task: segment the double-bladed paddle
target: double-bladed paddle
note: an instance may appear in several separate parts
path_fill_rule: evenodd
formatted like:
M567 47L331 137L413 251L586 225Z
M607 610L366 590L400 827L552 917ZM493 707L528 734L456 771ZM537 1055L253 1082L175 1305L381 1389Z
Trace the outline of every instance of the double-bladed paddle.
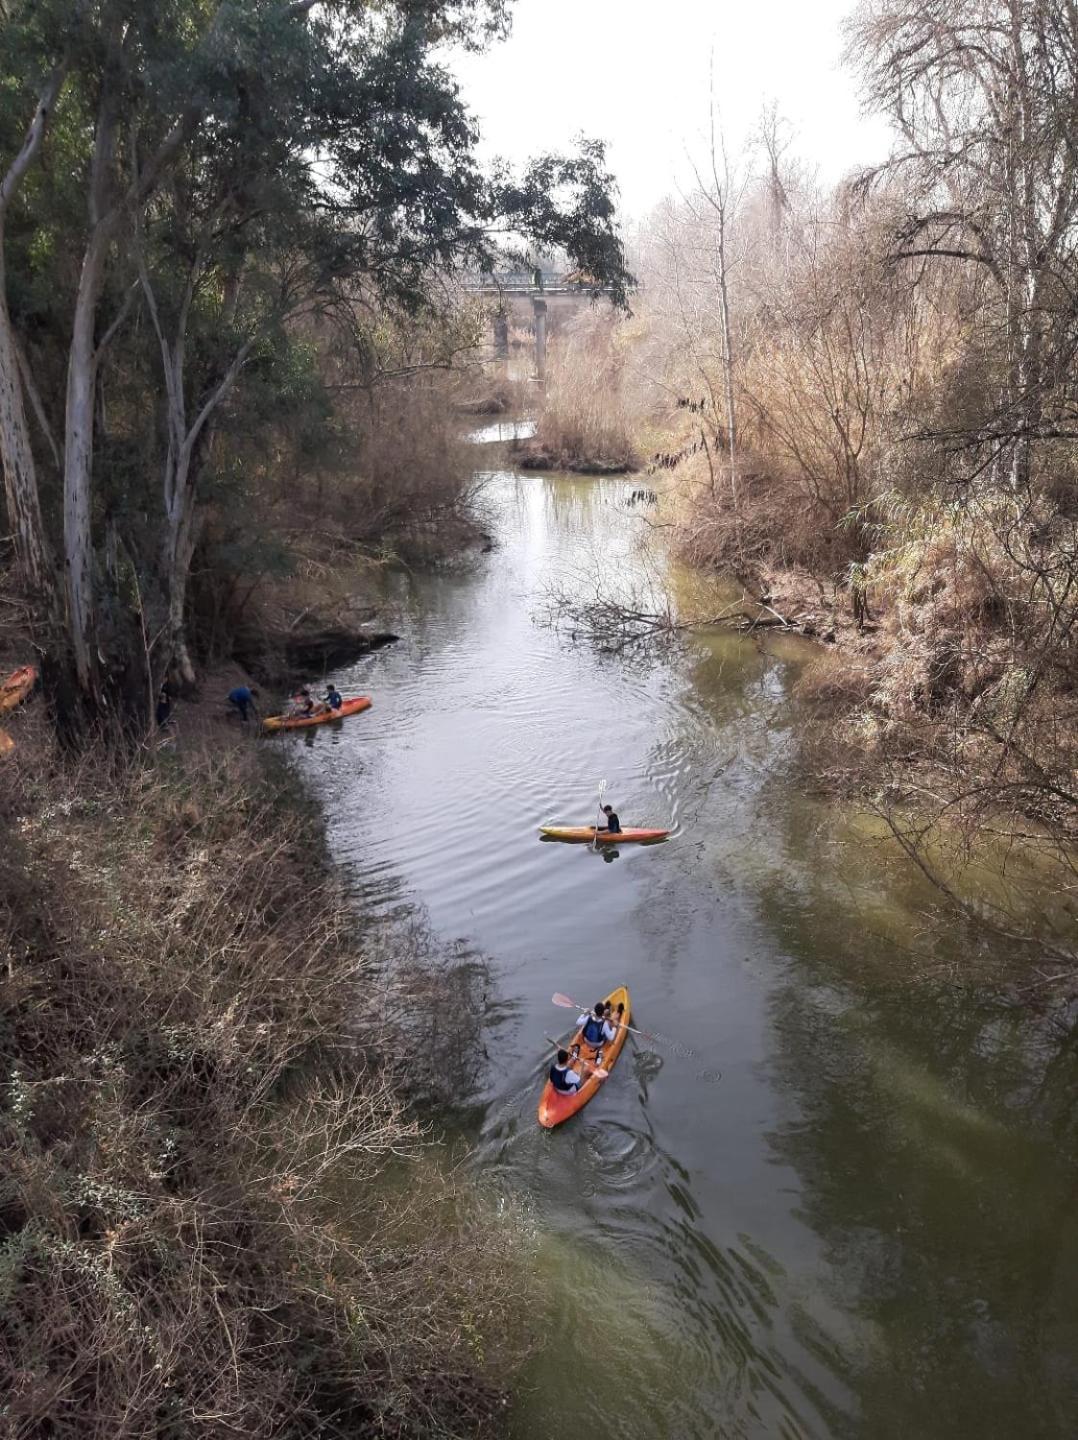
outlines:
M598 816L595 828L595 832L591 846L593 850L597 849L598 836L599 830L603 816L602 805L604 795L607 783L606 779L602 779L599 785L598 794Z
M576 1003L569 997L559 992L552 995L552 1003L562 1008L572 1008L581 1013L589 1008ZM648 1032L612 1018L610 1023L627 1030L659 1043L658 1037Z

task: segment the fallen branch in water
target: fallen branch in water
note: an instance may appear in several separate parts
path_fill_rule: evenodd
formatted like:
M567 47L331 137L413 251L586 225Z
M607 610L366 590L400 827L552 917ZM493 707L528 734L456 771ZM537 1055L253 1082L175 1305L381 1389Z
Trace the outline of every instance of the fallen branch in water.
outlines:
M714 613L689 616L678 615L668 602L651 608L637 596L620 601L604 594L597 588L593 596L583 600L575 598L564 588L554 587L548 592L545 613L545 622L556 628L569 630L574 639L583 639L610 653L618 653L633 645L672 639L683 634L718 628L730 629L740 633L778 629L813 635L817 631L801 621L783 616L770 605L746 594Z

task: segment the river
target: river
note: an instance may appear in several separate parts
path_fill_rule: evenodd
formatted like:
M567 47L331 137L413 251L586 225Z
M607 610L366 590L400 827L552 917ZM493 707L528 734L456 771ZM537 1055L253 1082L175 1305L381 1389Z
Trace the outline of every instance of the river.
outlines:
M805 651L713 633L661 654L606 657L539 622L548 586L640 574L642 518L627 502L631 481L498 473L487 484L494 550L460 572L386 576L384 601L403 640L337 677L342 689L372 692L371 712L295 748L327 811L334 850L367 909L424 916L437 939L489 965L491 993L485 1045L461 1119L475 1173L524 1207L542 1288L544 1336L519 1385L509 1432L520 1440L547 1440L569 1427L596 1440L710 1437L854 1437L858 1440L1060 1440L1078 1433L1078 1165L1075 1158L1078 1045L1042 1018L1000 1000L984 969L1008 961L959 927L934 924L935 899L864 821L812 793L795 768L799 711L790 693ZM579 1117L549 1133L535 1123L546 1036L563 1033L572 1017L550 1005L555 989L587 1003L622 981L630 987L635 1022L665 1038L659 1043L633 1037L606 1085ZM672 824L668 843L605 853L538 840L544 821L589 822L600 778L625 824Z

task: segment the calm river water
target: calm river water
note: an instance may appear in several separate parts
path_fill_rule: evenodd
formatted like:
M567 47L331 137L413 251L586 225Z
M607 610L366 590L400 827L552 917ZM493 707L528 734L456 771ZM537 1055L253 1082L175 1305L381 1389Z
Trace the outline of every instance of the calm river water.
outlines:
M464 574L388 578L386 600L403 641L337 677L342 689L372 692L372 712L295 748L327 808L336 851L369 908L424 915L436 937L490 964L491 1018L465 1125L474 1169L525 1207L552 1319L521 1386L511 1425L518 1440L546 1440L568 1429L596 1440L719 1437L854 1437L858 1440L1058 1440L1078 1434L1078 1043L962 980L973 937L927 923L933 900L864 823L807 792L792 767L799 719L790 691L805 652L715 634L661 656L608 658L535 622L550 583L640 574L640 517L627 503L632 481L492 474L487 491L497 548ZM635 1022L666 1037L663 1045L633 1038L607 1084L578 1118L550 1133L535 1123L545 1040L573 1019L549 1003L555 989L588 1003L621 981L630 987ZM543 821L590 822L601 777L625 824L673 824L669 843L612 855L538 841Z

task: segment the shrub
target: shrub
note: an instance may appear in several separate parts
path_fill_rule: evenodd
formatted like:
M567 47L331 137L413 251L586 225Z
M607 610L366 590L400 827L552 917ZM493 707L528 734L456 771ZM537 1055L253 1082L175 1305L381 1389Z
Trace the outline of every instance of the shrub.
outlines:
M624 373L625 356L616 319L607 313L587 313L563 329L549 345L548 376L536 433L536 447L555 468L600 467L614 469L632 469L638 463L633 440L633 419L625 392Z
M85 764L73 773L46 751L0 769L0 929L5 965L0 991L0 1131L6 1159L0 1193L0 1379L6 1435L70 1437L375 1434L389 1436L478 1433L501 1406L497 1373L512 1348L505 1313L512 1289L504 1236L479 1199L422 1162L422 1129L404 1105L394 1067L394 1010L356 938L357 918L322 869L320 834L283 774L263 772L247 752Z

